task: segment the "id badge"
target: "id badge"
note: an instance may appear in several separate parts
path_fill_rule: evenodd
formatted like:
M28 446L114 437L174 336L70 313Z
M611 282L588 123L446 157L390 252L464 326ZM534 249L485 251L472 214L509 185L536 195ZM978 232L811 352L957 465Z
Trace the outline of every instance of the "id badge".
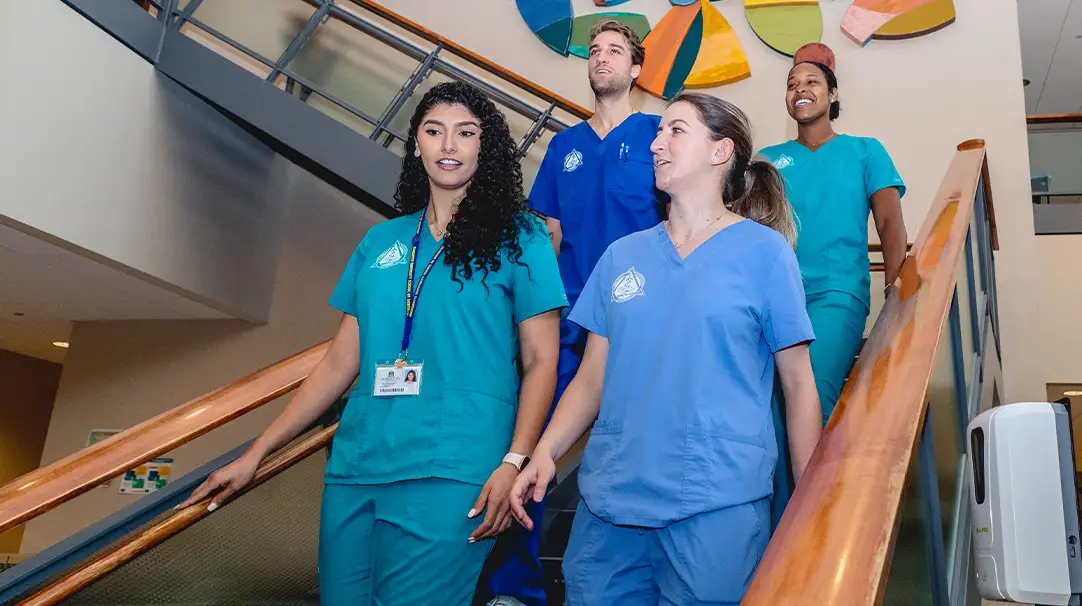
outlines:
M373 396L378 397L401 396L419 396L422 377L423 363L417 362L411 362L403 365L391 364L377 364L376 369Z

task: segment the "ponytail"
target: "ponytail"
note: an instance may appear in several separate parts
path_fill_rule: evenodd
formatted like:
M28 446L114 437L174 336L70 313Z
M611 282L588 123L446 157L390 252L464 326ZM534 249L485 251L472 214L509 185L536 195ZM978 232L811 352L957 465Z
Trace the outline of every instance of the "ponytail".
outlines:
M714 96L703 93L685 92L678 95L670 104L684 102L693 106L714 141L731 140L734 147L730 168L723 183L723 199L729 210L777 231L794 247L796 242L797 228L792 209L786 197L781 175L772 164L763 160L751 159L754 149L752 142L750 123L745 113L733 104Z
M734 156L734 166L726 178L724 189L724 197L730 210L736 213L779 232L791 245L795 246L797 231L792 209L786 197L781 175L771 163L763 160L753 160L745 164L742 157Z

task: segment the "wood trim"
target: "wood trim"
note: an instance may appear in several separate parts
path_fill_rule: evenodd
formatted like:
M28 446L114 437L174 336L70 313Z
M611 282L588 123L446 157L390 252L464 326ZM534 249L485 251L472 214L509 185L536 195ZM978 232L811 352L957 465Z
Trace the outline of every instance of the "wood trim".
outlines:
M881 243L869 243L868 248L870 253L882 253L883 251ZM914 244L910 242L911 243L907 243L907 252L912 250Z
M329 345L323 343L267 367L239 380L124 431L106 440L25 475L0 488L0 532L6 531L63 503L135 467L194 439L297 388L322 358Z
M467 61L471 64L536 96L554 103L561 109L584 120L592 116L593 112L499 65L455 42L428 29L398 13L394 12L371 0L341 0L336 2L336 6L358 18L365 19L360 10L367 11L434 44L442 43L447 50ZM318 0L304 0L312 4L318 4Z
M207 508L212 497L208 497L198 503L175 513L147 530L131 535L95 559L84 563L23 602L20 606L38 606L56 604L65 599L180 532L210 514ZM236 499L329 444L337 428L336 424L270 457L260 465L252 482L222 506L227 506Z
M917 447L926 408L926 393L950 306L985 154L983 145L972 144L955 155L919 233L913 251L903 264L898 291L888 299L853 369L833 415L742 603L746 606L817 606L825 604L869 606L881 603L891 561L903 486Z
M1048 124L1082 123L1082 114L1047 114L1043 115L1030 115L1026 117L1026 122L1031 125Z

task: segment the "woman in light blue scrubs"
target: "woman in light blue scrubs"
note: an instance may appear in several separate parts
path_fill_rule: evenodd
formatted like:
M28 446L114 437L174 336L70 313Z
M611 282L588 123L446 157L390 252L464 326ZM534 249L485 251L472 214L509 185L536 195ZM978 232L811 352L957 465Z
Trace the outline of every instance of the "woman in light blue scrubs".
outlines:
M251 480L260 461L309 426L353 384L326 471L321 519L319 564L321 603L330 605L427 604L469 605L492 538L511 524L508 495L513 481L533 450L549 410L556 382L560 312L567 304L550 239L541 219L527 210L516 146L503 116L481 91L462 82L435 85L422 99L412 119L395 202L405 215L373 226L353 254L329 302L345 314L327 352L283 412L238 461L212 474L184 505L189 505L220 489L210 505L212 510ZM515 357L521 357L521 383Z
M906 254L907 240L900 200L906 188L887 151L878 140L835 133L831 123L841 114L833 51L816 42L797 51L787 84L786 107L798 126L798 139L764 149L761 154L773 163L785 179L787 196L797 217L799 228L796 250L806 292L808 311L817 339L809 348L825 426L840 396L845 381L861 346L870 306L870 279L868 249L868 218L871 213L882 245L887 291L893 286ZM783 448L779 454L771 512L773 528L778 524L794 488L788 454ZM774 402L775 427L780 445L785 443L784 399L778 396Z
M539 501L555 472L555 462L593 424L580 469L581 497L564 561L569 606L738 605L765 550L769 535L769 500L778 447L771 419L771 399L776 369L788 400L789 445L798 477L802 473L820 436L821 416L808 350L813 335L792 240L796 231L777 171L767 162L750 160L753 150L747 118L737 107L710 95L684 93L665 110L653 148L656 186L672 197L668 222L618 240L601 256L569 318L590 332L582 366L563 396L531 462L516 481L511 498L513 513L526 527L534 525L522 505L529 497Z

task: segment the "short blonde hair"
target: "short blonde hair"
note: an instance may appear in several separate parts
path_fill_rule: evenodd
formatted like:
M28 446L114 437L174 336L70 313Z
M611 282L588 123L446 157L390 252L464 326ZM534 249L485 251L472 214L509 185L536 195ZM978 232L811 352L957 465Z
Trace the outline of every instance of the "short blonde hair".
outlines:
M619 33L624 37L627 42L631 55L632 65L643 65L645 61L646 52L641 40L637 33L631 28L622 22L612 19L607 19L599 22L592 26L590 31L589 42L591 46L595 38L602 33L610 31Z

